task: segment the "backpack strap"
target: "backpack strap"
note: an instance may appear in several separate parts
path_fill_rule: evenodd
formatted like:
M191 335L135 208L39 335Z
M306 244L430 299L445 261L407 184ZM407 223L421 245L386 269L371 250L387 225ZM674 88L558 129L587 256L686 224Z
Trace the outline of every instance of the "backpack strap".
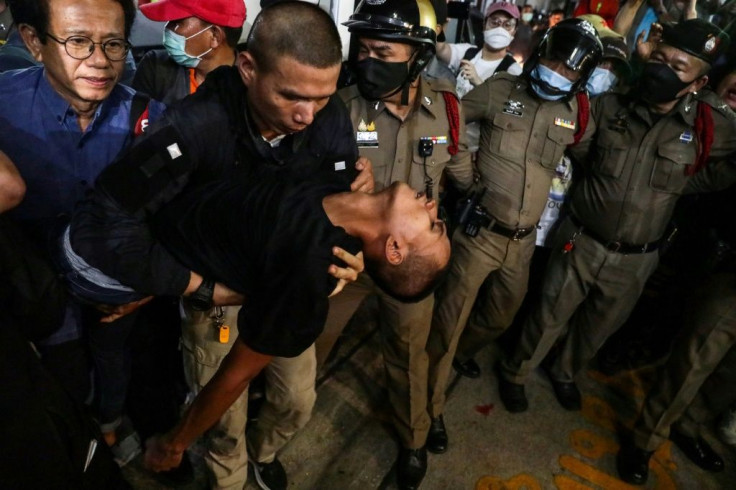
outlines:
M462 59L465 60L470 60L475 57L475 56L480 50L480 48L474 46L467 49Z
M511 54L507 53L494 71L494 75L496 73L503 72L507 71L509 67L515 63L515 60Z
M147 94L140 92L136 92L132 100L129 121L130 129L134 136L139 136L147 129L149 120L149 105L151 98Z
M570 146L577 145L585 133L589 121L590 113L590 103L588 95L586 91L581 91L576 93L576 99L578 103L578 128L574 136L573 142Z
M698 147L698 152L695 164L686 166L685 174L691 176L701 170L705 167L709 157L714 138L714 123L711 106L704 102L698 102L696 119L695 120L695 131Z

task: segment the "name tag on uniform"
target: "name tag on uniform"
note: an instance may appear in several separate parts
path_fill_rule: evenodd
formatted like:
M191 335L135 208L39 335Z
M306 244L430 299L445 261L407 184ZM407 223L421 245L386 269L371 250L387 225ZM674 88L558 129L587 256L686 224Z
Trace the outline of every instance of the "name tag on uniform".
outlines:
M524 104L518 101L511 100L507 100L504 105L503 113L504 113L516 116L522 116L523 114Z
M362 118L357 126L356 141L359 148L372 147L379 147L378 136L374 121L367 124Z
M379 147L378 136L377 131L358 131L356 134L356 140L358 147Z
M575 122L570 120L568 120L561 118L557 117L554 119L554 123L556 126L560 126L568 129L575 130L576 126Z
M688 130L684 130L679 137L680 142L687 144L691 142L692 142L693 138L692 132Z

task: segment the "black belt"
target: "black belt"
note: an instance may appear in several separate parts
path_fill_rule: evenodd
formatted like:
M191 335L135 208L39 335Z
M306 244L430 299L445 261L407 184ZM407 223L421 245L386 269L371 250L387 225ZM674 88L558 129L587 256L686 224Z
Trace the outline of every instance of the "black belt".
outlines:
M606 239L595 232L587 228L574 216L570 214L570 219L575 226L578 227L580 232L588 236L605 247L610 251L617 252L623 254L644 254L656 250L660 247L662 240L660 239L650 242L642 244L636 244L617 241L611 241Z
M499 224L493 218L490 225L486 228L491 232L496 233L512 240L513 241L518 241L524 238L532 233L536 229L536 225L531 226L526 228L517 228L515 229L507 228Z

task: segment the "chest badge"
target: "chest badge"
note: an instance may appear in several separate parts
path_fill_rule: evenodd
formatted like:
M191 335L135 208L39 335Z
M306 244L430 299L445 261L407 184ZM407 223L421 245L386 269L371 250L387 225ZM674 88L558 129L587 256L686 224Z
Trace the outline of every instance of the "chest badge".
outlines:
M432 103L432 101L430 97L426 96L424 96L423 100L425 105L430 106Z
M554 124L557 126L563 127L571 130L575 130L576 126L575 122L571 120L567 120L563 118L557 117L554 120Z
M356 142L359 148L366 148L377 147L379 146L378 137L374 121L367 124L362 118L358 125L356 135Z
M516 116L522 116L523 114L524 104L520 102L509 99L504 104L503 113L510 114Z
M693 139L692 131L686 130L681 133L679 137L679 141L685 144L689 144Z

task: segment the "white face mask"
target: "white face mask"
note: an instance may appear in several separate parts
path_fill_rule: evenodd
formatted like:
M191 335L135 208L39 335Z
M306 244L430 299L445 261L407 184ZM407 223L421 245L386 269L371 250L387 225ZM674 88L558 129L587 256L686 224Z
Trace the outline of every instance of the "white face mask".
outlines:
M485 44L496 50L508 47L514 37L503 27L497 27L492 29L486 30L483 32Z

